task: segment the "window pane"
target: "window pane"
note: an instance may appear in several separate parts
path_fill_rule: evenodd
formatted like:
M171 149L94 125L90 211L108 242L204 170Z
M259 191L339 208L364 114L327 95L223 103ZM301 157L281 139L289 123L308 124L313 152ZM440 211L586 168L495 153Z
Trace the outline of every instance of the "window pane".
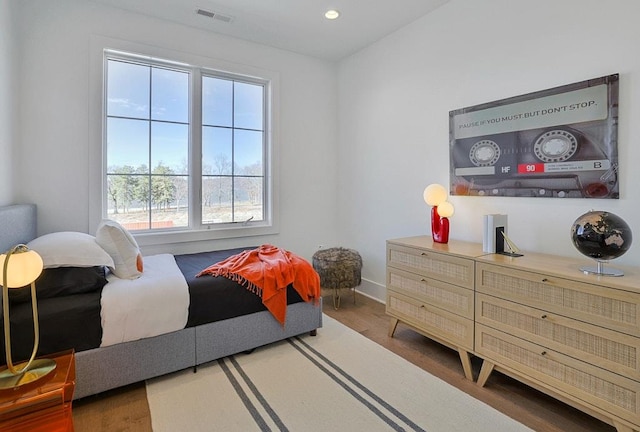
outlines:
M208 127L204 127L202 135L202 170L203 174L232 175L232 130L226 128Z
M234 162L236 169L236 174L240 174L263 175L263 132L240 130L235 130L234 135Z
M175 214L171 219L174 226L184 227L189 225L189 201L188 203L189 195L189 176L174 176L173 179L175 193L174 200L171 204Z
M232 193L232 182L230 177L212 176L203 176L202 219L202 223L206 224L221 223L226 223L233 222Z
M152 68L152 119L186 123L189 121L189 74L182 72L159 68Z
M170 170L163 167L159 167L153 170L154 174L151 178L151 225L152 229L164 228L181 227L188 226L188 208L187 204L188 190L188 176L176 176L168 175Z
M108 181L110 194L108 216L112 219L117 221L130 230L162 229L188 226L188 176L153 177L145 176L116 176L110 175ZM149 182L150 178L152 195L154 200L151 209L147 204L149 200ZM129 196L124 192L129 190ZM118 206L114 205L118 199Z
M113 118L107 119L107 152L108 170L111 172L117 172L117 167L121 167L127 165L137 168L143 165L148 167L149 159L149 125L148 121Z
M236 188L235 221L245 221L250 219L253 221L259 221L263 220L263 177L243 177L241 176L236 178Z
M109 116L116 116L149 119L149 81L150 67L114 60L109 60L108 65L107 98L107 112Z
M132 206L135 205L136 196L139 178L135 175L107 175L107 182L108 204L108 212L110 215L114 215L126 213L131 210ZM133 174L133 170L130 166L129 169L120 170L123 174L127 172Z
M263 130L263 87L259 85L235 82L234 93L234 127L250 129Z
M202 119L204 125L222 126L231 127L232 123L233 91L233 82L229 80L209 77L203 77L202 82Z
M159 122L152 122L151 157L151 166L155 168L160 165L171 168L173 174L188 174L188 146L189 132L188 125L184 124L180 124Z
M148 229L149 216L147 203L148 199L149 184L147 175L137 175L135 170L129 169L130 175L111 175L107 176L109 205L108 210L108 217L117 221L123 225L126 229Z

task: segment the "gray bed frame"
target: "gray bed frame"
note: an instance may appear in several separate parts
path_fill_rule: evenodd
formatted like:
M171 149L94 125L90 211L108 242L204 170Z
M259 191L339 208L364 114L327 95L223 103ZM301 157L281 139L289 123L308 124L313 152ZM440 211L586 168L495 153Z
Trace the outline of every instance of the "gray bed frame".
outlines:
M76 385L74 400L119 387L187 368L194 368L198 365L220 358L252 349L297 335L314 331L322 326L322 298L318 304L298 303L288 306L286 324L284 328L266 311L189 328L158 336L75 353L76 369ZM37 208L32 203L0 207L0 254L15 245L28 242L37 236Z

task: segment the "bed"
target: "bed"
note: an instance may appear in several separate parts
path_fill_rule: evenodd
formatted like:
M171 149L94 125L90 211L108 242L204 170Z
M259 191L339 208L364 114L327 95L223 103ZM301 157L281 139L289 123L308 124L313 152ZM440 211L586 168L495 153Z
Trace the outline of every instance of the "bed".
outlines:
M107 274L94 277L106 279L104 287L87 292L38 298L40 321L40 342L38 354L43 355L70 348L75 349L76 367L76 386L74 400L186 368L194 368L198 365L223 357L305 333L313 333L322 326L322 298L306 303L290 285L287 290L286 321L281 325L266 308L258 296L228 278L204 276L197 279L196 273L210 265L242 252L245 248L174 256L175 263L188 287L188 311L184 311L183 327L148 337L137 335L134 340L118 339L121 333L136 332L136 324L129 330L118 330L117 337L106 338L108 331L101 328L101 302L106 292L114 293L114 276ZM0 252L20 243L27 243L36 239L36 205L26 204L0 207ZM19 321L28 321L31 312L29 303L14 303L12 299L10 311L12 326L12 350L14 359L27 357L32 341L31 328L13 324ZM156 267L165 267L167 257L144 257L146 277ZM156 312L149 312L149 319L153 319L160 314L163 322L167 312ZM4 343L0 351L0 364L4 364ZM57 279L62 280L66 275L56 274Z

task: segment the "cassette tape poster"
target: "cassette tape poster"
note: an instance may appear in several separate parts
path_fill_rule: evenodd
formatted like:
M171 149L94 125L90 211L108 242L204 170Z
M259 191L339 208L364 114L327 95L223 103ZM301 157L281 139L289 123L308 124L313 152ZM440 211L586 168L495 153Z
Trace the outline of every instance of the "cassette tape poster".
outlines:
M619 198L617 136L619 75L615 74L564 86L462 109L450 112L450 139L451 195L575 198Z

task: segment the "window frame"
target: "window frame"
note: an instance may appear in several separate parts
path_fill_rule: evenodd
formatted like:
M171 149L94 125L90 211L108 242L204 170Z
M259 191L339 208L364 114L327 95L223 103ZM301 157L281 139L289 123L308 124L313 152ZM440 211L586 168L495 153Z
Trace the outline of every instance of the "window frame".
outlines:
M102 219L107 217L106 161L106 124L107 112L106 87L107 57L133 59L181 69L188 68L192 71L190 80L189 169L190 186L189 197L189 226L164 230L147 230L134 232L136 239L141 246L277 234L279 230L278 167L277 149L279 73L201 56L101 37L93 37L91 41L91 62L90 73L92 88L90 108L90 134L96 140L90 147L89 166L94 168L98 176L90 175L89 228L94 231ZM264 85L264 162L264 190L263 195L264 221L234 222L219 224L201 224L202 192L201 188L202 168L200 159L202 124L201 71L221 78ZM195 181L200 187L193 187Z

